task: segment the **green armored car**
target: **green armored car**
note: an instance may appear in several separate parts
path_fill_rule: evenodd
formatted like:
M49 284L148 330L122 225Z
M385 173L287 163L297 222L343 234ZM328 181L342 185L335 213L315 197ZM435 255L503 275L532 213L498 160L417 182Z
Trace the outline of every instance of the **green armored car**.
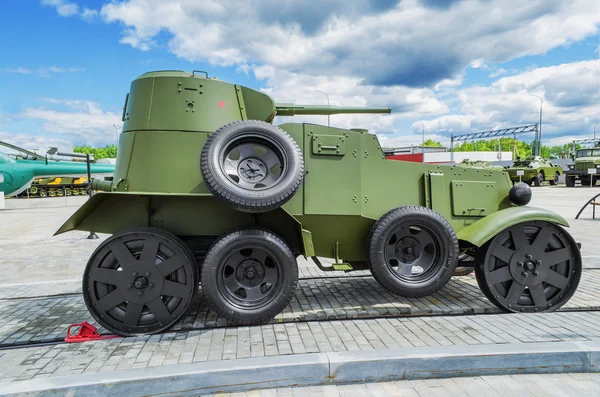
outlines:
M521 181L536 186L541 186L544 181L548 181L552 185L557 185L559 182L559 178L563 172L562 167L538 156L529 156L522 160L518 157L516 161L507 170L511 180L514 183Z
M93 189L99 191L70 217L56 234L76 230L112 234L91 254L83 275L83 295L88 310L101 326L120 335L150 334L165 330L181 319L199 293L231 324L260 324L270 320L288 305L298 284L297 257L306 258L325 271L368 269L383 288L399 296L420 297L440 292L458 266L473 266L483 294L494 304L507 311L532 313L556 310L569 300L578 286L582 270L580 248L565 228L569 225L564 218L546 210L527 206L532 190L525 184L512 185L504 171L386 160L377 136L364 130L351 130L306 123L272 124L274 118L298 114L389 113L390 108L350 108L277 104L266 94L247 87L214 79L196 72L160 71L141 75L133 81L126 98L115 173L112 180L93 180ZM325 267L320 258L333 258L333 265Z
M596 181L600 179L600 142L593 148L581 149L577 151L573 163L568 165L569 170L565 172L565 182L567 187L574 187L577 179L581 180L581 185L584 186L595 185ZM595 169L594 173L590 174L589 171Z

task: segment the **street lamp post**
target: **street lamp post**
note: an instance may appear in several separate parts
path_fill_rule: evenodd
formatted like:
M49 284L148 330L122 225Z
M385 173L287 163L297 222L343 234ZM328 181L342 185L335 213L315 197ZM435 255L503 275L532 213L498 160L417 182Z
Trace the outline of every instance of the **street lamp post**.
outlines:
M537 133L536 142L536 151L535 155L540 156L541 154L541 146L542 126L542 113L543 101L542 97L539 96L535 94L533 94L528 93L528 95L533 96L534 96L540 99L540 116L539 129Z
M329 98L328 94L322 91L318 90L316 90L316 91L321 93L325 95L327 98L327 104L329 107ZM328 121L328 126L330 126L330 116L329 114L327 115Z
M593 138L594 140L594 144L596 144L596 126L599 124L600 124L600 123L597 123L594 126L594 134Z
M425 153L424 146L425 148L424 143L425 142L424 135L424 124L423 122L419 120L418 123L420 123L422 127L422 162L424 162L424 151Z
M116 136L117 146L118 144L119 139L118 134L118 128L117 126L113 124L114 129L115 129Z

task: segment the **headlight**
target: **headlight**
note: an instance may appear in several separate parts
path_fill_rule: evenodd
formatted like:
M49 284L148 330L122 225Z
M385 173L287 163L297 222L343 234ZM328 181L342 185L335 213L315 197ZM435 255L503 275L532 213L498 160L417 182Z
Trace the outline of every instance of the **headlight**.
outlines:
M598 169L600 169L600 164L597 164L596 167Z
M568 167L571 171L572 170L575 168L574 165L568 165Z

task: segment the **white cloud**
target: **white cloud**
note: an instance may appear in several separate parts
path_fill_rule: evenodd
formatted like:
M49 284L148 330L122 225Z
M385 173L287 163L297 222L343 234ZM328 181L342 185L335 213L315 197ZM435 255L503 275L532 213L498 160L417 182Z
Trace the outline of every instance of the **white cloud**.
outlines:
M56 147L64 151L72 151L74 146L71 140L62 137L42 135L35 135L20 133L13 133L5 131L0 131L0 141L6 142L19 147L29 150L35 150L41 153L46 152L51 147ZM12 152L6 148L0 145L0 151L5 152Z
M26 68L20 67L16 67L18 68L6 68L0 69L0 72L8 73L27 74L31 74L32 72L32 70Z
M50 6L55 7L57 12L60 16L67 17L77 15L88 21L92 19L98 15L98 11L84 7L83 9L75 3L70 2L66 0L41 0L41 4L45 6Z
M116 140L113 124L121 125L120 115L101 109L100 105L92 101L72 100L48 98L43 100L51 105L26 108L18 117L41 121L43 129L50 133L64 135L69 139L78 144L102 145L113 144Z
M505 61L526 55L543 54L550 49L572 43L594 34L600 19L600 3L595 0L575 0L567 2L552 0L523 1L517 0L455 1L448 7L427 7L417 0L404 0L398 3L371 2L364 0L321 0L317 14L312 2L300 2L265 0L250 2L239 0L224 2L213 0L198 2L194 0L127 0L105 4L101 10L102 17L108 22L121 22L126 26L122 42L146 51L157 44L159 32L169 32L168 49L179 57L192 61L208 61L216 65L227 66L255 63L293 72L300 71L313 75L348 76L365 79L367 83L379 85L432 86L445 79L452 79L470 65L481 67L485 64Z
M527 93L539 94L543 99L542 139L545 143L562 142L576 137L589 136L593 124L600 121L600 88L598 77L600 73L600 60L577 62L536 69L512 76L501 78L488 87L474 86L460 90L457 94L459 101L459 114L442 116L425 122L426 131L440 133L446 135L490 130L539 123L540 100ZM413 131L419 129L413 125Z
M366 128L375 132L389 133L400 132L395 125L399 120L412 119L420 115L435 115L449 112L447 105L435 98L433 91L426 89L416 89L398 86L384 87L364 84L358 78L342 77L313 76L305 74L288 72L265 66L252 68L256 78L264 81L265 88L263 90L280 103L310 104L327 105L327 97L319 91L325 92L329 97L329 104L339 106L377 107L391 107L393 111L391 115L335 115L331 116L332 125L347 128ZM324 116L297 116L293 118L285 117L280 117L275 121L280 122L296 121L321 123L325 120Z

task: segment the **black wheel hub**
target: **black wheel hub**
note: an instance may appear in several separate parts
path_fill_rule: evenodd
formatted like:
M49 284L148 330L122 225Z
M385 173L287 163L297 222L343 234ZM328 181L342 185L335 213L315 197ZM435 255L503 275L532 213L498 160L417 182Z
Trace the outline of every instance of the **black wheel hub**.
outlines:
M514 280L518 283L525 286L536 285L542 282L545 278L549 269L543 266L543 253L532 247L523 247L515 252L512 257L510 263L510 272Z
M264 278L265 274L265 269L263 265L257 261L250 259L242 262L238 267L236 271L236 276L241 285L245 287L252 287L261 284Z
M276 185L283 174L286 159L281 148L274 142L266 138L263 139L254 137L253 139L241 139L233 143L222 151L221 156L221 166L223 171L227 176L229 180L239 187L248 190L262 190Z
M398 277L408 282L419 282L429 277L436 272L438 261L439 246L436 242L437 237L429 228L419 225L403 225L396 228L389 234L385 248L384 255L386 264L394 273Z
M265 249L256 247L242 249L232 254L221 263L220 277L218 279L218 286L223 293L224 297L233 304L247 307L256 305L260 306L263 302L268 302L277 289L275 287L280 278L278 269L279 267L274 256Z
M129 266L123 275L123 283L121 286L123 297L129 302L144 304L151 302L160 296L164 283L164 277L154 264L146 263L137 263Z
M422 254L422 250L421 245L418 240L412 237L407 237L401 239L396 245L396 256L400 259L405 263L410 263L415 261L420 258Z

